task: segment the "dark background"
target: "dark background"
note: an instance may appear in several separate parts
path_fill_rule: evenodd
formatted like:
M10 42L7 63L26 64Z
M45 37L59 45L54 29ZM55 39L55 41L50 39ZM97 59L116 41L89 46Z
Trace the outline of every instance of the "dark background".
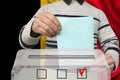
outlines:
M3 68L1 68L3 72L1 72L2 74L1 76L4 78L0 78L6 80L11 80L11 71L13 66L17 51L21 49L22 49L20 45L19 44L18 37L20 30L22 27L23 26L27 23L40 7L40 0L2 0L4 1L0 1L0 11L1 9L0 13L1 17L0 15L0 29L1 39L0 37L1 43L1 61L0 59L2 67Z

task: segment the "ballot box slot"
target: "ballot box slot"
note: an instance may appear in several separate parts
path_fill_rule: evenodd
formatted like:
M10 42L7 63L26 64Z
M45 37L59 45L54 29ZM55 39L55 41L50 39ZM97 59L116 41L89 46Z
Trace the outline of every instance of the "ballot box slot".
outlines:
M29 55L28 58L31 59L95 59L95 56L93 55Z

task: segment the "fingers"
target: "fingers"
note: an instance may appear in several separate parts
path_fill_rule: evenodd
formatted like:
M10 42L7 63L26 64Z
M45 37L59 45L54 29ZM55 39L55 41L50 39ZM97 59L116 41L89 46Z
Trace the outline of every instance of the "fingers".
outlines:
M113 64L114 62L114 61L111 55L109 54L105 54L105 57L108 63L109 64Z
M35 24L33 28L34 31L39 34L44 34L50 37L54 36L55 35L53 31L45 24L39 20L37 18L35 21ZM43 28L43 26L44 26L44 27Z
M114 66L115 66L114 61L111 55L109 54L105 54L105 57L107 62L109 66L111 71L113 70Z
M108 65L110 66L110 71L113 71L113 69L115 65L113 64Z
M56 17L54 16L50 16L53 14L49 13L49 15L47 12L43 14L50 19L52 22L53 20L53 23L58 27L56 28L61 29L61 27L60 23Z
M57 18L51 14L46 12L45 12L38 14L36 17L35 22L34 22L32 27L34 28L32 28L34 32L41 34L44 34L50 37L52 37L56 36L59 32L61 28L61 26Z

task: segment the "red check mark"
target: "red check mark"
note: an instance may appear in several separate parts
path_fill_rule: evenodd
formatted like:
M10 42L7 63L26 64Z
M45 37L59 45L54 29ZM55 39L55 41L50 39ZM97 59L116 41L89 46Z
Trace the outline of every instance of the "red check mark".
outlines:
M84 69L80 69L79 72L79 73L82 78L84 71L85 73L86 68L82 68Z

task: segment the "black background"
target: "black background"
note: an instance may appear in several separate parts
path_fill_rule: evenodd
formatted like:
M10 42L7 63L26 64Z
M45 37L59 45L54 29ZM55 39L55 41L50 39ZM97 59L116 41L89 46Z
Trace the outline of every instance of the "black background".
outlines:
M2 65L1 71L3 71L1 75L2 76L1 79L7 80L11 80L11 71L13 66L17 51L21 49L22 49L19 44L18 37L21 27L25 25L31 18L36 12L40 7L40 0L2 0L4 1L0 1L0 11L1 9L0 13L1 17L0 15L0 31L1 37L0 35L1 39L0 37L1 43L1 50L0 54L1 58L0 63L1 61L1 67Z

